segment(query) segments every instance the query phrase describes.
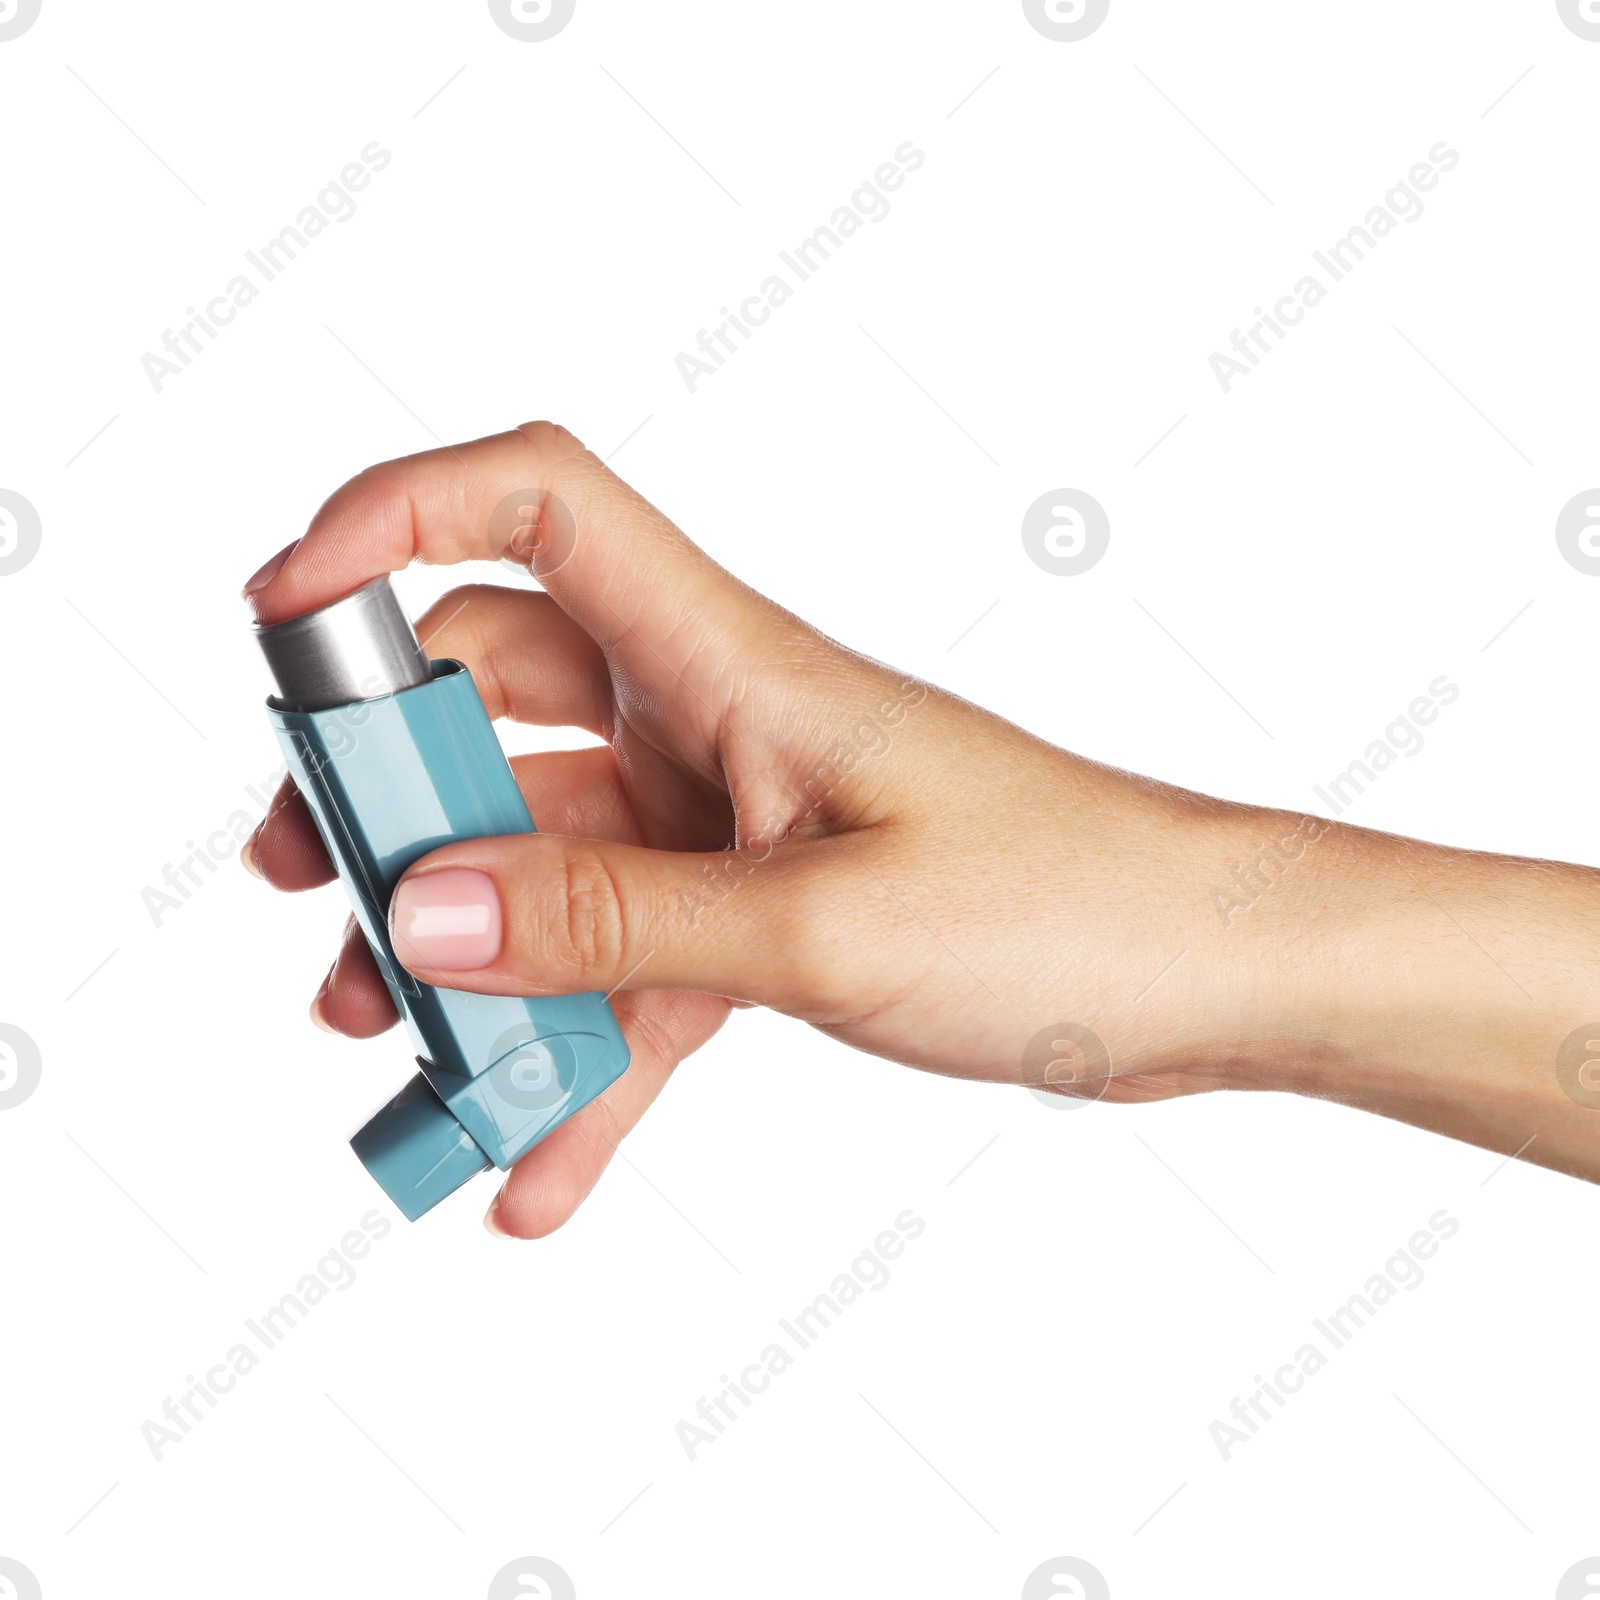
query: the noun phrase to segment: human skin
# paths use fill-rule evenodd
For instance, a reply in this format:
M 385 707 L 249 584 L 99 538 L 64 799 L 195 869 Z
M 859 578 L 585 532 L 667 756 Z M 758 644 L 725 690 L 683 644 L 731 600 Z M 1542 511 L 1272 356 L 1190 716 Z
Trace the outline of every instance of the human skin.
M 1585 867 L 1467 852 L 1204 796 L 1096 764 L 838 644 L 726 572 L 561 427 L 535 422 L 497 436 L 372 467 L 336 491 L 299 540 L 253 577 L 245 592 L 260 623 L 292 618 L 411 563 L 512 559 L 527 565 L 546 593 L 469 584 L 444 596 L 417 624 L 429 654 L 467 664 L 493 717 L 590 730 L 605 746 L 512 759 L 539 834 L 454 843 L 421 859 L 397 888 L 391 919 L 398 957 L 423 982 L 515 995 L 608 991 L 633 1053 L 630 1071 L 515 1164 L 485 1220 L 493 1233 L 526 1239 L 547 1234 L 571 1216 L 674 1069 L 744 1003 L 777 1009 L 859 1049 L 933 1072 L 1126 1102 L 1218 1089 L 1295 1091 L 1360 1107 L 1600 1181 L 1600 1113 L 1565 1091 L 1555 1061 L 1564 1041 L 1600 1011 L 1600 873 Z M 335 876 L 303 801 L 289 780 L 243 854 L 250 869 L 279 889 L 307 890 Z M 319 1026 L 359 1038 L 382 1032 L 397 1019 L 365 941 L 353 924 L 311 1010 Z M 1085 1028 L 1106 1048 L 1071 1049 Z M 430 939 L 441 920 L 468 933 Z

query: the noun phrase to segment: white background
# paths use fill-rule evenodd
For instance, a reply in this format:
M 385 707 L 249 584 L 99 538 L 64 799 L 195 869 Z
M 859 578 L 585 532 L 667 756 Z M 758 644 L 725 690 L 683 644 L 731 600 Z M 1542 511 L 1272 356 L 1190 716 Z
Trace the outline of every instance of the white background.
M 1092 38 L 1049 42 L 1016 5 L 580 3 L 559 38 L 517 43 L 477 5 L 45 4 L 37 24 L 0 48 L 4 223 L 0 483 L 38 508 L 41 551 L 0 583 L 5 839 L 0 1020 L 37 1041 L 43 1082 L 0 1120 L 0 1555 L 27 1565 L 46 1595 L 480 1595 L 513 1557 L 556 1560 L 582 1595 L 1014 1595 L 1047 1557 L 1092 1561 L 1116 1596 L 1549 1596 L 1572 1563 L 1600 1553 L 1593 1348 L 1600 1193 L 1573 1180 L 1340 1108 L 1268 1095 L 1051 1111 L 1029 1094 L 914 1075 L 766 1014 L 740 1014 L 676 1079 L 574 1223 L 544 1244 L 508 1246 L 480 1229 L 487 1179 L 389 1237 L 183 1440 L 154 1460 L 140 1429 L 382 1200 L 343 1141 L 412 1070 L 399 1034 L 358 1045 L 313 1031 L 304 1014 L 344 916 L 337 891 L 274 897 L 230 861 L 157 927 L 140 898 L 278 764 L 239 584 L 367 463 L 548 415 L 575 428 L 724 563 L 834 634 L 1088 755 L 1225 796 L 1324 811 L 1313 795 L 1441 673 L 1461 696 L 1350 812 L 1355 821 L 1469 846 L 1594 861 L 1593 579 L 1557 552 L 1557 513 L 1596 480 L 1596 45 L 1564 26 L 1555 4 L 1114 4 Z M 1226 1464 L 1207 1430 L 1442 1207 L 1461 1223 L 1427 1271 Z M 927 1222 L 894 1269 L 693 1463 L 673 1430 L 908 1206 Z M 673 362 L 907 139 L 928 159 L 869 224 L 694 395 Z M 1460 165 L 1228 396 L 1207 361 L 1443 139 Z M 393 155 L 348 220 L 330 227 L 160 394 L 140 362 L 374 139 Z M 1074 579 L 1041 572 L 1019 538 L 1026 507 L 1061 486 L 1095 495 L 1112 521 L 1106 559 Z M 417 570 L 399 581 L 414 611 L 468 574 Z M 516 729 L 514 749 L 571 741 Z

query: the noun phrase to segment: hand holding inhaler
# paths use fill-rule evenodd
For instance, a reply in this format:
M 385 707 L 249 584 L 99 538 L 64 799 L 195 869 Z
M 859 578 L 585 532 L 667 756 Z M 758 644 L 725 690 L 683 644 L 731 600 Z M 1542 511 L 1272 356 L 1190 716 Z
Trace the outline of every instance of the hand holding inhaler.
M 732 577 L 560 427 L 546 423 L 371 468 L 334 493 L 301 539 L 267 563 L 246 588 L 264 637 L 410 563 L 511 559 L 527 565 L 546 593 L 472 585 L 448 593 L 419 623 L 430 677 L 380 693 L 352 748 L 396 738 L 329 803 L 339 764 L 326 723 L 367 696 L 318 709 L 280 684 L 279 731 L 309 794 L 291 778 L 245 853 L 251 868 L 280 889 L 308 889 L 335 876 L 328 839 L 359 910 L 312 1009 L 319 1024 L 356 1037 L 381 1033 L 405 1006 L 424 1061 L 423 1086 L 488 1159 L 516 1161 L 486 1220 L 494 1233 L 535 1238 L 568 1218 L 675 1068 L 741 1003 L 773 1007 L 861 1049 L 931 1071 L 1118 1104 L 1218 1088 L 1291 1090 L 1344 1101 L 1590 1178 L 1600 1178 L 1600 1117 L 1554 1068 L 1565 1039 L 1590 1012 L 1588 973 L 1600 941 L 1600 873 L 1580 867 L 1454 851 L 1313 818 L 1211 799 L 1096 764 L 841 646 Z M 560 1092 L 491 1152 L 484 1097 L 448 1100 L 493 1066 L 494 1031 L 453 1079 L 412 991 L 459 1019 L 469 999 L 517 1006 L 508 1053 Z M 454 705 L 421 738 L 405 711 L 469 675 L 490 717 L 588 729 L 604 747 L 514 758 L 515 787 L 453 816 L 439 794 L 504 761 L 479 723 L 458 750 Z M 1292 864 L 1244 916 L 1222 919 L 1208 890 L 1265 853 Z M 537 1056 L 538 1040 L 587 1034 L 608 1044 L 586 1069 Z M 603 1012 L 550 1026 L 539 1009 L 606 997 L 632 1058 L 607 1036 Z M 1522 985 L 1503 982 L 1462 929 L 1475 926 Z M 405 1160 L 450 1131 L 426 1101 L 429 1132 Z M 377 788 L 370 814 L 352 798 L 368 778 Z

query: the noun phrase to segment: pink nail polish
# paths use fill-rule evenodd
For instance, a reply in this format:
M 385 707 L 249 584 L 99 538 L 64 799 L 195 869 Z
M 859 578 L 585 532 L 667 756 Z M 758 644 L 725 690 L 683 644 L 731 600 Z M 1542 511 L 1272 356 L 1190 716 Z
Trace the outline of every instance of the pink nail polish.
M 500 951 L 502 926 L 500 903 L 494 881 L 485 873 L 471 869 L 447 869 L 404 880 L 395 891 L 390 912 L 391 937 L 401 961 L 445 971 L 471 971 L 491 964 Z
M 247 597 L 265 587 L 277 574 L 300 540 L 295 540 L 281 550 L 267 561 L 245 584 L 242 594 Z

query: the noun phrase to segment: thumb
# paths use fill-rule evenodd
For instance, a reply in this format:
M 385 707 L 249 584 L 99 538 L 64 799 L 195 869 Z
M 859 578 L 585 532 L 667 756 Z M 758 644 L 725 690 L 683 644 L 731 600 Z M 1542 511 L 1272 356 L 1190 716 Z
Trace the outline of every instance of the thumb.
M 485 993 L 544 995 L 627 989 L 682 989 L 708 992 L 792 1011 L 811 1008 L 812 892 L 825 877 L 814 870 L 810 847 L 797 842 L 782 849 L 759 839 L 738 850 L 699 853 L 659 851 L 602 840 L 535 834 L 456 842 L 421 859 L 397 885 L 390 907 L 390 935 L 398 959 L 416 978 L 439 987 Z

